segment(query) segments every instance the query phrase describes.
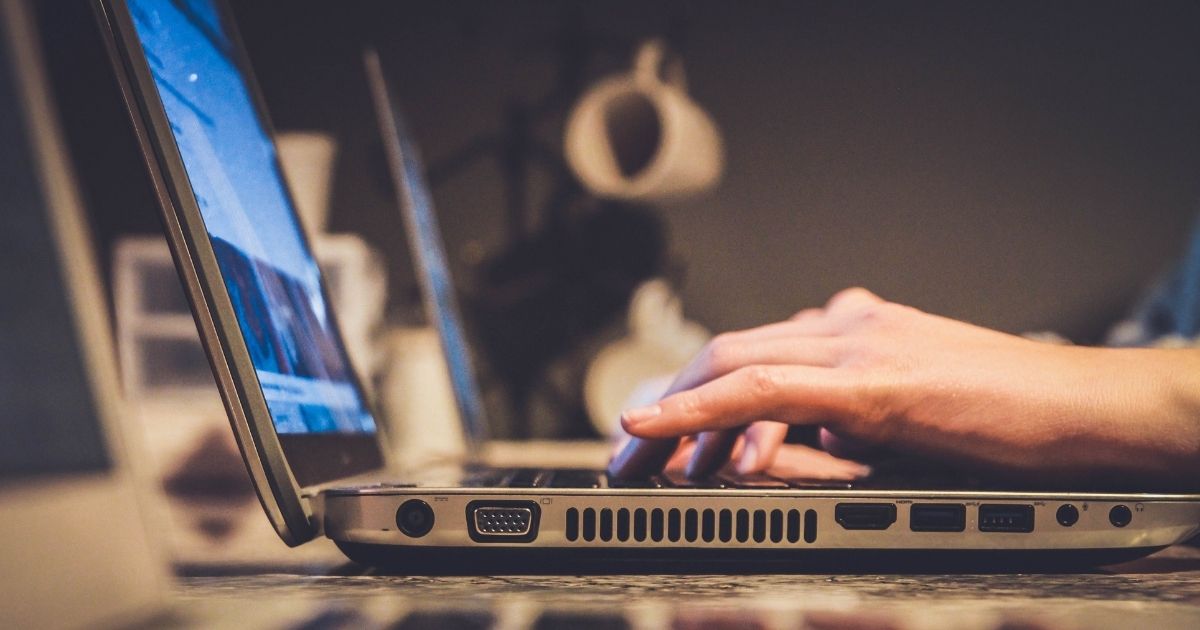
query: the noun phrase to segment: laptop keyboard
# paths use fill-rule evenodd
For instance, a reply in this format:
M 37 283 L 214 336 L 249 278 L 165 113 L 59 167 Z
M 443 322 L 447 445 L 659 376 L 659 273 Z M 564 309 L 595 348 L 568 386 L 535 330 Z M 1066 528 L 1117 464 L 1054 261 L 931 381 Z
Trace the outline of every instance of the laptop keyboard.
M 687 477 L 681 471 L 670 471 L 644 478 L 620 479 L 609 477 L 604 471 L 572 468 L 555 469 L 543 468 L 473 468 L 461 479 L 459 485 L 463 487 L 489 488 L 626 489 L 651 490 L 669 488 L 681 489 L 766 491 L 771 490 L 922 490 L 926 489 L 959 490 L 1020 489 L 1014 484 L 1005 484 L 960 473 L 954 474 L 942 470 L 885 464 L 877 465 L 871 477 L 854 481 L 782 477 L 763 473 L 739 474 L 729 467 L 707 477 L 695 479 Z
M 689 489 L 730 489 L 761 490 L 797 488 L 802 489 L 845 489 L 851 486 L 848 482 L 810 479 L 782 479 L 760 473 L 743 475 L 730 471 L 724 471 L 708 477 L 695 479 L 687 477 L 682 472 L 669 471 L 643 479 L 619 479 L 610 477 L 602 471 L 582 469 L 553 469 L 519 468 L 515 469 L 484 469 L 472 472 L 464 481 L 464 485 L 471 487 L 546 488 L 585 489 L 607 488 L 620 489 L 659 489 L 666 488 Z

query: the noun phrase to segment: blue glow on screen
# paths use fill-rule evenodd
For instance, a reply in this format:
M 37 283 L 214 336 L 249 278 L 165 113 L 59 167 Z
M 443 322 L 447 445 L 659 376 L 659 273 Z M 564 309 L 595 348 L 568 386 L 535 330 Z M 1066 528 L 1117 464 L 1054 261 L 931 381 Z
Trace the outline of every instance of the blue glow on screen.
M 277 431 L 286 434 L 330 432 L 374 432 L 374 421 L 362 400 L 323 294 L 319 268 L 307 246 L 276 161 L 274 144 L 265 131 L 216 8 L 210 0 L 132 0 L 130 4 L 133 21 L 199 207 Z

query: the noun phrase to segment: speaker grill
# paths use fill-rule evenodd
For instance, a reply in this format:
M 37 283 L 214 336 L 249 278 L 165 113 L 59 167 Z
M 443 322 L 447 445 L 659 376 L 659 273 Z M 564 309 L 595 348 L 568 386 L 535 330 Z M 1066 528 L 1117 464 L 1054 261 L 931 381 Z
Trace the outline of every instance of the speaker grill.
M 622 542 L 626 542 L 629 538 L 630 532 L 630 513 L 628 509 L 622 508 L 617 511 L 617 539 Z
M 815 543 L 817 536 L 817 514 L 815 510 L 779 509 L 768 510 L 726 509 L 655 509 L 568 508 L 565 514 L 565 537 L 567 541 L 639 543 L 649 540 L 653 542 L 720 543 L 765 543 L 780 544 Z
M 655 542 L 661 542 L 663 538 L 664 529 L 663 525 L 664 521 L 663 510 L 659 509 L 654 509 L 651 513 L 651 524 L 650 522 L 651 539 Z

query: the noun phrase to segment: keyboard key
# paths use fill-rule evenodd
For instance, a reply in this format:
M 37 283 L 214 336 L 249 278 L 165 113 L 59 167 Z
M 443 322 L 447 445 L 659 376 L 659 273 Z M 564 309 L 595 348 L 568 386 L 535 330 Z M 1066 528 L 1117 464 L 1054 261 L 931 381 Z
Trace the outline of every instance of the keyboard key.
M 543 487 L 550 477 L 549 471 L 538 469 L 516 469 L 509 477 L 506 483 L 507 487 L 516 488 L 530 488 Z
M 625 630 L 631 627 L 630 622 L 621 614 L 597 614 L 554 612 L 548 612 L 541 615 L 533 626 L 533 630 Z
M 600 474 L 598 471 L 577 469 L 561 469 L 554 472 L 550 481 L 549 486 L 555 488 L 600 488 Z
M 671 626 L 672 630 L 766 630 L 767 626 L 762 620 L 758 619 L 745 610 L 735 612 L 708 610 L 682 611 L 672 622 Z
M 465 472 L 465 473 L 459 484 L 465 487 L 478 487 L 482 488 L 495 487 L 504 487 L 504 482 L 510 476 L 511 471 L 503 469 L 473 469 Z
M 837 490 L 850 489 L 855 487 L 854 483 L 843 480 L 813 479 L 809 478 L 789 478 L 785 480 L 792 489 L 832 489 Z
M 333 607 L 323 610 L 312 617 L 298 624 L 291 626 L 291 630 L 347 630 L 361 628 L 379 627 L 378 624 L 373 624 L 366 618 L 354 610 Z
M 731 472 L 724 472 L 719 477 L 729 486 L 740 489 L 789 489 L 789 483 L 762 473 L 756 473 L 743 475 Z
M 727 486 L 721 479 L 714 477 L 699 479 L 691 479 L 681 472 L 667 471 L 663 475 L 670 487 L 684 489 L 723 489 Z
M 393 626 L 393 630 L 486 630 L 492 628 L 494 624 L 494 618 L 491 613 L 483 611 L 414 611 Z
M 606 477 L 608 488 L 621 489 L 659 489 L 665 487 L 663 482 L 659 477 L 654 477 L 639 479 L 625 479 L 608 476 Z

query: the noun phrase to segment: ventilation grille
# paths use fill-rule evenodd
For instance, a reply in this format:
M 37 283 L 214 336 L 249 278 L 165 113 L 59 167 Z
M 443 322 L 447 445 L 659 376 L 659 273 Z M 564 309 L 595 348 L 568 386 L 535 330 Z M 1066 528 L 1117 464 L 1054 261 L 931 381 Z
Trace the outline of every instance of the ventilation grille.
M 817 535 L 817 516 L 814 510 L 804 510 L 690 509 L 653 509 L 569 508 L 566 513 L 565 538 L 571 542 L 634 542 L 739 543 L 814 543 Z

